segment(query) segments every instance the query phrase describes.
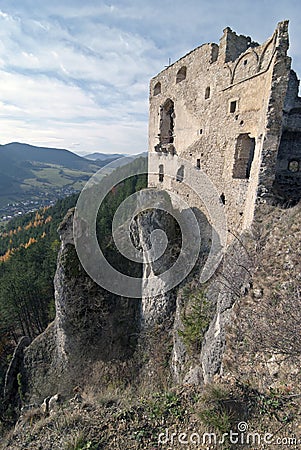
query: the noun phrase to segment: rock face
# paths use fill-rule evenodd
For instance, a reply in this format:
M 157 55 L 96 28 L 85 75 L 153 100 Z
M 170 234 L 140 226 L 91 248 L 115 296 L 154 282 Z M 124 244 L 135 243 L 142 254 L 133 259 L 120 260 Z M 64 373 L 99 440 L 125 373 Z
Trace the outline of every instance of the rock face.
M 168 237 L 168 247 L 163 256 L 153 263 L 147 262 L 144 272 L 144 281 L 147 282 L 149 278 L 156 276 L 168 269 L 174 262 L 177 256 L 177 251 L 180 245 L 179 238 L 177 231 L 176 224 L 172 217 L 163 211 L 156 210 L 147 214 L 141 216 L 138 223 L 139 237 L 139 242 L 144 250 L 151 248 L 150 237 L 152 232 L 157 229 L 164 230 Z M 162 292 L 154 298 L 146 296 L 142 299 L 141 306 L 141 317 L 144 328 L 150 328 L 157 324 L 161 324 L 173 316 L 176 306 L 176 296 L 175 291 L 164 292 L 164 281 L 161 281 L 162 287 Z M 158 277 L 157 285 L 161 282 Z
M 252 262 L 241 240 L 237 239 L 229 246 L 220 265 L 213 278 L 203 286 L 199 281 L 201 271 L 208 256 L 211 232 L 211 228 L 208 223 L 203 222 L 202 233 L 203 245 L 200 252 L 198 261 L 193 271 L 175 288 L 156 297 L 142 297 L 142 329 L 145 333 L 144 344 L 151 355 L 155 352 L 151 350 L 152 346 L 157 345 L 157 341 L 152 339 L 152 330 L 156 329 L 159 334 L 163 325 L 163 332 L 160 337 L 161 345 L 165 341 L 171 348 L 171 353 L 166 356 L 170 369 L 170 375 L 174 383 L 197 384 L 204 384 L 210 381 L 217 375 L 222 373 L 222 365 L 226 342 L 226 328 L 231 323 L 232 309 L 236 302 L 249 288 L 251 280 Z M 191 309 L 191 298 L 195 297 L 199 303 L 192 305 L 192 314 L 190 318 L 192 322 L 192 327 L 197 326 L 199 310 L 198 306 L 202 299 L 202 293 L 209 308 L 206 330 L 203 337 L 200 331 L 198 350 L 191 353 L 183 339 L 183 332 L 186 332 L 183 320 L 187 310 Z M 158 218 L 158 213 L 154 211 L 156 218 L 152 215 L 145 216 L 140 222 L 140 227 L 143 243 L 147 242 L 147 237 L 158 223 L 172 235 L 174 228 L 174 223 L 162 213 Z M 171 262 L 171 257 L 163 262 L 149 265 L 145 271 L 143 282 L 160 267 L 162 273 L 166 270 Z M 160 371 L 160 367 L 154 367 L 154 361 L 150 360 L 148 365 L 149 371 Z M 173 250 L 179 243 L 179 235 L 176 240 L 171 241 Z M 157 283 L 161 283 L 159 274 Z
M 56 330 L 60 359 L 72 360 L 111 360 L 116 359 L 120 360 L 127 359 L 133 350 L 132 341 L 137 332 L 138 313 L 137 302 L 132 299 L 121 298 L 102 289 L 90 279 L 82 268 L 77 256 L 73 242 L 69 235 L 72 230 L 72 213 L 70 213 L 65 222 L 60 228 L 62 246 L 59 257 L 59 262 L 55 278 L 56 304 Z
M 22 384 L 22 379 L 18 379 L 18 375 L 20 376 L 22 372 L 24 353 L 25 348 L 29 346 L 31 340 L 25 336 L 20 339 L 20 340 L 15 350 L 11 361 L 8 368 L 5 379 L 4 394 L 4 404 L 7 405 L 15 402 L 16 394 L 20 388 L 22 389 L 21 382 Z
M 24 363 L 24 375 L 27 381 L 27 393 L 30 399 L 36 401 L 59 392 L 68 393 L 77 385 L 85 383 L 85 377 L 90 376 L 94 366 L 102 363 L 110 365 L 115 362 L 125 362 L 132 357 L 136 347 L 139 328 L 140 305 L 137 300 L 118 297 L 104 290 L 91 280 L 82 268 L 77 257 L 73 241 L 73 213 L 71 209 L 67 215 L 59 230 L 62 243 L 58 258 L 57 269 L 54 282 L 55 286 L 56 316 L 55 321 L 26 349 Z M 102 383 L 102 374 L 98 373 L 98 383 Z
M 250 275 L 252 267 L 252 262 L 249 257 L 240 241 L 235 241 L 228 250 L 225 256 L 221 267 L 211 284 L 208 290 L 208 300 L 216 305 L 215 314 L 204 337 L 200 357 L 200 363 L 202 368 L 202 372 L 204 383 L 212 380 L 214 376 L 222 372 L 222 364 L 226 341 L 226 327 L 231 323 L 232 309 L 237 299 L 241 297 L 250 284 Z

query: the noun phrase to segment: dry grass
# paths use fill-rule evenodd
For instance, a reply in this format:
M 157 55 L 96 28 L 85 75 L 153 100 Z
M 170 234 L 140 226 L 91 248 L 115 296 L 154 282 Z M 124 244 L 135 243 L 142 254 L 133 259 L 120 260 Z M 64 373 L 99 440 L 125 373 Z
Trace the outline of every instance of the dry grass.
M 252 288 L 235 303 L 233 323 L 228 331 L 228 342 L 224 360 L 224 372 L 252 384 L 263 390 L 277 387 L 294 385 L 298 392 L 301 383 L 300 362 L 301 350 L 300 339 L 296 338 L 300 334 L 301 324 L 301 291 L 300 287 L 301 277 L 301 204 L 286 210 L 268 207 L 262 210 L 254 225 L 253 239 L 248 241 L 248 247 L 254 259 L 255 267 L 252 278 Z

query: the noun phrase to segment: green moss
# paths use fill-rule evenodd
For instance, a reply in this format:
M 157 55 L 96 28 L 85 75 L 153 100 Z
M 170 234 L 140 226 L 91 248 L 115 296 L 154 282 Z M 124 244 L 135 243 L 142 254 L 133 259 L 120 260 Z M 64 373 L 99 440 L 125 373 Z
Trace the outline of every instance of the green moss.
M 70 279 L 73 278 L 77 278 L 81 275 L 82 271 L 82 268 L 79 260 L 77 254 L 75 247 L 71 244 L 67 244 L 65 252 L 62 259 L 62 264 L 67 277 Z
M 22 403 L 23 403 L 24 399 L 23 392 L 22 379 L 22 375 L 23 374 L 19 373 L 17 375 L 18 392 L 19 397 Z

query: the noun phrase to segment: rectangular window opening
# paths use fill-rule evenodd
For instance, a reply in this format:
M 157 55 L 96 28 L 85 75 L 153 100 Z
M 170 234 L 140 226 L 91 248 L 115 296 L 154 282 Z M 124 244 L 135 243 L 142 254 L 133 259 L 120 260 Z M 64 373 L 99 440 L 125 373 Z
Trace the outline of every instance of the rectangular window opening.
M 244 179 L 249 179 L 251 171 L 252 163 L 254 158 L 255 146 L 255 138 L 251 138 L 248 134 L 240 134 L 237 139 L 235 151 L 233 171 L 233 178 Z
M 230 113 L 234 113 L 236 111 L 237 107 L 237 101 L 231 101 L 230 104 Z

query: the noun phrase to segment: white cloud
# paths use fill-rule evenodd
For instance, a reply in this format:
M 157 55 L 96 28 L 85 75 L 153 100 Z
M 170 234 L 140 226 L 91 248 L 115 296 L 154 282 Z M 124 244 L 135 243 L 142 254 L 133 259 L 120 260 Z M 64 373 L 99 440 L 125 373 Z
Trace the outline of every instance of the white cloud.
M 78 29 L 76 37 L 56 20 L 51 22 L 49 18 L 40 21 L 9 15 L 4 17 L 0 16 L 0 22 L 4 20 L 10 22 L 5 31 L 2 26 L 2 44 L 0 48 L 0 82 L 5 88 L 0 97 L 1 104 L 0 117 L 4 131 L 1 135 L 1 143 L 20 140 L 43 145 L 56 145 L 61 142 L 63 147 L 71 148 L 75 140 L 81 150 L 116 151 L 130 153 L 135 145 L 135 151 L 146 151 L 147 129 L 147 83 L 153 64 L 142 55 L 154 45 L 141 37 L 104 25 L 98 27 L 99 37 L 96 36 L 96 28 L 91 23 L 91 31 L 88 23 Z M 31 30 L 30 34 L 23 34 L 24 29 Z M 34 39 L 37 34 L 40 38 Z
M 287 14 L 291 16 L 291 54 L 295 58 L 294 67 L 301 70 L 301 55 L 298 45 L 301 35 L 298 19 L 300 11 L 299 2 L 274 0 L 273 5 L 266 0 L 259 1 L 241 0 L 238 5 L 234 0 L 213 2 L 188 0 L 184 3 L 179 0 L 155 0 L 151 2 L 144 0 L 87 1 L 72 0 L 44 2 L 37 0 L 2 0 L 0 15 L 0 81 L 2 88 L 0 98 L 1 143 L 19 140 L 42 145 L 58 145 L 83 151 L 107 151 L 133 153 L 146 150 L 148 109 L 147 104 L 149 79 L 162 69 L 170 57 L 174 60 L 203 42 L 218 41 L 224 27 L 229 25 L 238 32 L 251 35 L 256 40 L 263 41 L 272 33 L 277 21 L 285 18 Z
M 96 150 L 100 151 L 129 152 L 135 153 L 146 150 L 146 120 L 140 121 L 130 116 L 128 109 L 128 105 L 100 107 L 78 87 L 73 85 L 68 85 L 58 80 L 52 80 L 44 76 L 29 77 L 19 74 L 10 74 L 0 71 L 0 84 L 6 86 L 0 105 L 1 137 L 2 143 L 13 141 L 28 142 L 37 145 L 43 145 L 58 146 L 73 149 L 74 139 L 79 145 L 80 149 L 88 152 Z M 147 107 L 145 103 L 137 100 L 130 104 L 130 111 L 141 112 Z

